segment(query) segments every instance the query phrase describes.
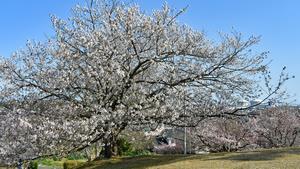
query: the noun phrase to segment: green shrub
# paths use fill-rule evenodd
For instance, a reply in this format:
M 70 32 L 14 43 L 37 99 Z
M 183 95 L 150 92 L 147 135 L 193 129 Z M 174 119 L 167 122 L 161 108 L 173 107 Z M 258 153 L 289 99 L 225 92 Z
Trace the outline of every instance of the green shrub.
M 79 166 L 80 165 L 84 163 L 79 161 L 73 160 L 68 160 L 64 162 L 63 165 L 63 169 L 72 169 Z
M 30 161 L 29 166 L 28 168 L 31 169 L 38 169 L 38 162 L 36 161 Z
M 117 145 L 118 155 L 123 156 L 138 156 L 151 155 L 151 152 L 144 147 L 142 146 L 136 146 L 135 141 L 134 143 L 128 142 L 126 138 L 119 138 L 117 141 Z
M 73 152 L 75 153 L 70 153 L 67 157 L 68 160 L 74 160 L 87 159 L 86 155 L 82 154 L 84 153 L 77 152 Z
M 151 155 L 152 153 L 148 150 L 135 150 L 128 152 L 124 153 L 124 155 L 129 156 L 133 156 L 131 157 L 138 156 L 142 156 Z
M 127 130 L 122 133 L 121 138 L 123 138 L 129 142 L 131 145 L 132 143 L 133 150 L 139 151 L 148 150 L 152 150 L 154 148 L 154 144 L 155 138 L 153 137 L 146 136 L 145 133 L 137 131 L 131 131 Z
M 121 156 L 126 154 L 132 151 L 133 151 L 133 147 L 131 143 L 129 142 L 124 138 L 119 138 L 116 143 L 117 143 L 118 156 L 119 155 Z
M 61 161 L 63 159 L 59 156 L 54 156 L 51 158 L 55 161 Z

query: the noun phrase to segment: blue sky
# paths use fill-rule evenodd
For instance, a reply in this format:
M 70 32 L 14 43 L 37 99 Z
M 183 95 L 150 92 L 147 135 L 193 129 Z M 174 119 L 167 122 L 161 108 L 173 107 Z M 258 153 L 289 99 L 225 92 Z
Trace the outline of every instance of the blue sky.
M 271 69 L 275 78 L 279 74 L 282 67 L 286 66 L 289 73 L 296 76 L 296 79 L 292 79 L 287 83 L 285 88 L 292 94 L 296 94 L 297 103 L 300 103 L 300 87 L 297 86 L 300 82 L 300 1 L 296 0 L 249 0 L 245 1 L 237 0 L 132 0 L 140 5 L 143 10 L 150 12 L 154 9 L 160 8 L 165 1 L 172 7 L 178 9 L 189 6 L 187 12 L 179 18 L 180 22 L 185 23 L 196 29 L 206 32 L 207 36 L 211 38 L 216 38 L 219 32 L 229 32 L 235 30 L 243 33 L 246 37 L 252 35 L 262 35 L 262 40 L 256 50 L 261 51 L 270 51 L 269 60 L 272 60 Z M 3 0 L 0 6 L 0 55 L 8 57 L 13 52 L 23 47 L 28 39 L 39 40 L 44 40 L 48 36 L 53 35 L 50 19 L 50 14 L 54 14 L 63 18 L 67 18 L 70 14 L 70 8 L 79 3 L 85 3 L 85 0 L 25 0 Z

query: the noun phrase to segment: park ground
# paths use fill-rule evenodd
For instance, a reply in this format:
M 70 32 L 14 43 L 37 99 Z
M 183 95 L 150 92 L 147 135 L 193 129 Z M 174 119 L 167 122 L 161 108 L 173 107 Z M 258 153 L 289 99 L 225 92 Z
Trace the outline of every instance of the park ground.
M 264 150 L 260 150 L 249 152 L 221 153 L 215 153 L 200 155 L 190 155 L 186 156 L 180 155 L 156 155 L 140 157 L 124 158 L 116 158 L 109 160 L 103 160 L 95 161 L 88 163 L 78 169 L 126 169 L 124 168 L 133 169 L 201 169 L 256 169 L 273 169 L 277 168 L 284 169 L 300 169 L 300 147 L 296 148 L 274 149 Z
M 282 148 L 278 149 L 258 150 L 245 152 L 223 153 L 215 153 L 199 155 L 154 155 L 135 157 L 118 157 L 107 160 L 101 160 L 90 162 L 84 163 L 76 169 L 201 169 L 256 169 L 300 169 L 300 147 L 295 147 L 293 148 Z M 59 166 L 56 167 L 60 168 Z

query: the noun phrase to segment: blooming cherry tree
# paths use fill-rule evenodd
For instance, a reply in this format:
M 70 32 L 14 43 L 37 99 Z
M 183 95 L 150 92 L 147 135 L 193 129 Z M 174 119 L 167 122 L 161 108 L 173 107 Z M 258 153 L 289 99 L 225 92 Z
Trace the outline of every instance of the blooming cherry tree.
M 226 115 L 240 115 L 245 108 L 233 108 L 237 100 L 255 98 L 259 97 L 257 85 L 257 77 L 268 71 L 264 62 L 268 53 L 251 52 L 251 47 L 259 42 L 259 37 L 242 38 L 241 33 L 225 34 L 221 35 L 220 42 L 214 42 L 208 39 L 205 34 L 178 22 L 177 19 L 185 10 L 177 12 L 164 5 L 161 10 L 156 10 L 150 15 L 146 14 L 136 5 L 125 5 L 119 1 L 93 1 L 87 6 L 76 6 L 73 10 L 73 15 L 66 21 L 52 15 L 55 36 L 46 42 L 28 42 L 26 48 L 15 53 L 9 58 L 3 58 L 0 65 L 1 87 L 1 96 L 4 103 L 14 103 L 13 108 L 8 111 L 11 122 L 7 127 L 1 126 L 6 135 L 12 132 L 9 127 L 29 121 L 27 126 L 12 138 L 16 140 L 28 139 L 33 140 L 40 138 L 57 143 L 51 144 L 43 142 L 37 153 L 27 157 L 36 157 L 44 154 L 44 144 L 60 147 L 60 151 L 66 152 L 83 148 L 101 139 L 105 145 L 105 157 L 111 157 L 116 138 L 125 129 L 129 126 L 135 126 L 139 127 L 147 125 L 163 124 L 181 126 L 195 126 L 204 119 L 208 117 L 220 117 Z M 51 133 L 48 138 L 39 135 L 27 137 L 26 131 L 30 132 L 34 125 L 38 127 L 31 132 Z M 19 109 L 30 114 L 22 116 L 22 121 L 13 118 Z M 265 97 L 267 99 L 280 88 L 276 88 Z M 31 149 L 31 143 L 23 142 L 29 145 L 25 154 Z M 280 87 L 288 77 L 281 79 Z M 10 150 L 1 147 L 2 153 Z M 41 129 L 40 125 L 45 126 L 45 130 Z M 24 160 L 23 156 L 15 156 Z M 63 138 L 71 136 L 70 140 Z
M 203 121 L 200 125 L 193 129 L 193 131 L 191 135 L 193 139 L 195 145 L 203 149 L 207 149 L 212 152 L 229 151 L 235 151 L 247 148 L 247 147 L 256 146 L 258 135 L 256 132 L 257 128 L 257 123 L 255 118 L 230 119 L 222 118 L 215 119 L 207 119 Z
M 300 138 L 299 134 L 300 130 L 300 111 L 298 107 L 285 106 L 281 106 L 265 110 L 260 112 L 260 114 L 257 119 L 257 125 L 258 127 L 256 131 L 259 136 L 258 144 L 264 147 L 282 147 L 298 145 L 300 144 Z

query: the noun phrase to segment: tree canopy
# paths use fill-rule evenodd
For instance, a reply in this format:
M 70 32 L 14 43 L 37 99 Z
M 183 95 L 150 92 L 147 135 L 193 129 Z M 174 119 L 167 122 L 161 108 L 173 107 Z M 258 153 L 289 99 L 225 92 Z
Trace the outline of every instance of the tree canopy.
M 162 124 L 180 126 L 196 126 L 206 117 L 242 116 L 249 107 L 237 107 L 238 100 L 251 100 L 263 97 L 264 102 L 278 92 L 279 88 L 289 77 L 284 74 L 281 75 L 278 85 L 269 89 L 267 94 L 262 94 L 260 88 L 265 76 L 268 83 L 268 67 L 266 63 L 267 52 L 252 52 L 252 47 L 258 43 L 260 38 L 252 36 L 244 39 L 240 33 L 221 34 L 218 42 L 212 41 L 202 32 L 181 23 L 176 19 L 186 10 L 175 11 L 166 5 L 149 15 L 145 13 L 136 5 L 127 5 L 121 2 L 101 0 L 103 1 L 92 1 L 86 6 L 74 6 L 72 16 L 67 20 L 62 20 L 55 16 L 50 17 L 56 34 L 46 42 L 28 42 L 26 48 L 16 52 L 9 58 L 2 58 L 0 65 L 1 89 L 0 95 L 4 106 L 2 111 L 1 120 L 6 122 L 0 126 L 0 162 L 7 162 L 8 158 L 13 163 L 20 159 L 35 158 L 45 155 L 60 154 L 85 148 L 94 142 L 101 140 L 105 143 L 108 157 L 111 156 L 111 152 L 117 136 L 130 125 L 141 129 L 145 126 L 156 126 Z

